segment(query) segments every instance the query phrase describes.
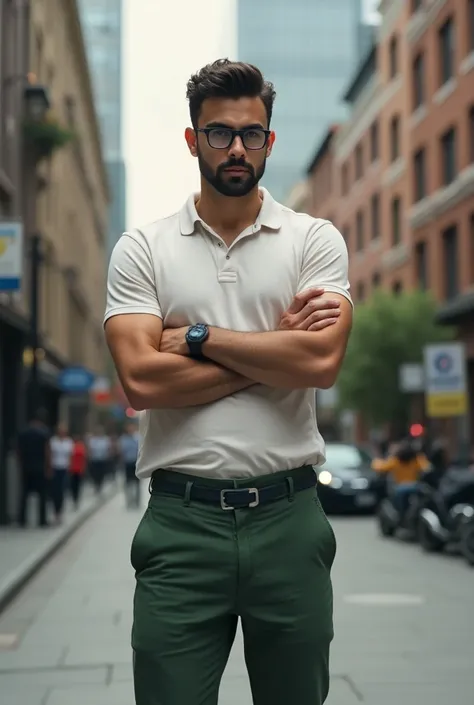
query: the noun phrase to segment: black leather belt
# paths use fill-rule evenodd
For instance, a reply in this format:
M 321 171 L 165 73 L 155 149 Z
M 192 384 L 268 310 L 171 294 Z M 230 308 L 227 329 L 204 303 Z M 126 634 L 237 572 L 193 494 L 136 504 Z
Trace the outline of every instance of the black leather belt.
M 169 495 L 185 499 L 187 495 L 189 500 L 218 505 L 224 510 L 230 510 L 255 507 L 277 501 L 290 496 L 294 493 L 315 487 L 317 483 L 316 475 L 312 467 L 307 467 L 303 473 L 300 471 L 292 478 L 292 471 L 288 471 L 288 476 L 282 481 L 260 487 L 217 488 L 200 484 L 198 478 L 191 483 L 175 482 L 160 477 L 159 471 L 153 475 L 150 484 L 150 490 L 151 494 Z

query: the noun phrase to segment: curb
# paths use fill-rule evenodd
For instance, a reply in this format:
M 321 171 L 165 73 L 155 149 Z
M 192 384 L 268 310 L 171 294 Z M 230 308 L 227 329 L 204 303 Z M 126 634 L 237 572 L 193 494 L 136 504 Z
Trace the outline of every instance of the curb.
M 35 553 L 20 564 L 15 571 L 12 571 L 0 585 L 0 614 L 14 599 L 25 585 L 43 566 L 76 532 L 80 528 L 97 512 L 116 496 L 118 492 L 118 488 L 112 487 L 110 492 L 101 500 L 97 500 L 94 502 L 70 523 L 61 533 L 50 540 Z

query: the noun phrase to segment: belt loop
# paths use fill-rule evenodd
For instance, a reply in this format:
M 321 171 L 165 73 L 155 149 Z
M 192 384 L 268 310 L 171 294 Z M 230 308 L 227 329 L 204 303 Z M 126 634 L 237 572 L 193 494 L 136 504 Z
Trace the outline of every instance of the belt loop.
M 286 477 L 285 480 L 288 486 L 288 501 L 291 502 L 294 500 L 294 482 L 292 477 Z
M 186 484 L 184 499 L 184 506 L 190 506 L 191 498 L 191 493 L 192 487 L 194 483 L 192 481 L 188 481 Z

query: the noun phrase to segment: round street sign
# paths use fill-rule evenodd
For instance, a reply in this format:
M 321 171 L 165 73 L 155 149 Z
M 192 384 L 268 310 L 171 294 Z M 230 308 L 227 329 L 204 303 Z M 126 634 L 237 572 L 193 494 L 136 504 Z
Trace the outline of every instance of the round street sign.
M 86 368 L 77 366 L 64 369 L 59 376 L 58 381 L 60 388 L 65 392 L 79 394 L 88 392 L 94 383 L 95 379 L 95 375 Z

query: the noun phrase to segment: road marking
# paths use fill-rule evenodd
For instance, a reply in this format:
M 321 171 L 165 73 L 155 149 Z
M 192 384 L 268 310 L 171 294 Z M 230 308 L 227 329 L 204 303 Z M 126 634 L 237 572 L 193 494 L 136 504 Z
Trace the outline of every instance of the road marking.
M 346 595 L 344 598 L 344 602 L 351 604 L 377 606 L 409 606 L 420 605 L 426 602 L 424 597 L 420 595 L 401 594 L 381 593 L 374 594 L 358 594 Z
M 4 634 L 0 633 L 0 650 L 9 650 L 14 649 L 18 645 L 19 637 L 17 634 Z

